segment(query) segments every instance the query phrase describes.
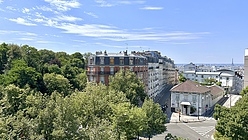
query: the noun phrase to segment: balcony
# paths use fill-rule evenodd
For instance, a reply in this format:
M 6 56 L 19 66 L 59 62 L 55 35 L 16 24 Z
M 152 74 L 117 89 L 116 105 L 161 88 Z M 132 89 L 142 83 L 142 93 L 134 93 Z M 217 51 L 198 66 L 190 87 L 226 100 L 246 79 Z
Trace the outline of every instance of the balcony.
M 96 75 L 96 72 L 92 71 L 87 71 L 87 75 Z

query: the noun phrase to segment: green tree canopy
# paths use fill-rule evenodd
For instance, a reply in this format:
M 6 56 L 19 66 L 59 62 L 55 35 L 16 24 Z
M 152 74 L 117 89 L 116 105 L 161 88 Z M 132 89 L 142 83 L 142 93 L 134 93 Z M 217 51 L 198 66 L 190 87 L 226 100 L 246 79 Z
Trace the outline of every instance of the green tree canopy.
M 71 91 L 71 83 L 70 85 L 69 80 L 62 75 L 53 73 L 49 74 L 50 73 L 46 73 L 43 77 L 44 83 L 46 87 L 49 94 L 53 93 L 52 92 L 56 91 L 63 94 L 65 96 L 69 95 Z
M 187 80 L 186 77 L 185 78 L 181 72 L 179 75 L 179 82 L 185 82 Z
M 9 70 L 5 78 L 5 85 L 14 84 L 17 86 L 21 87 L 21 88 L 27 85 L 28 85 L 33 88 L 35 88 L 37 87 L 37 83 L 41 78 L 41 74 L 37 72 L 36 71 L 33 67 L 28 67 L 28 66 L 24 60 L 13 60 L 12 64 L 11 65 L 12 68 Z
M 117 90 L 115 91 L 120 91 L 126 94 L 127 99 L 129 99 L 132 104 L 137 106 L 142 102 L 143 102 L 147 95 L 145 92 L 144 87 L 144 83 L 139 79 L 137 77 L 134 73 L 128 70 L 122 70 L 118 72 L 112 77 L 110 77 L 110 80 L 109 85 L 110 89 Z
M 218 140 L 219 139 L 248 139 L 248 94 L 244 94 L 243 97 L 236 102 L 235 106 L 228 108 L 220 106 L 219 105 L 215 107 L 215 111 L 214 116 L 218 121 L 217 121 L 215 138 Z
M 163 133 L 165 130 L 166 132 L 166 128 L 165 124 L 167 120 L 167 118 L 166 116 L 161 109 L 160 105 L 156 103 L 155 103 L 151 100 L 147 98 L 142 106 L 142 110 L 145 112 L 146 118 L 145 120 L 147 127 L 143 132 L 143 134 L 145 137 L 152 138 L 152 136 Z

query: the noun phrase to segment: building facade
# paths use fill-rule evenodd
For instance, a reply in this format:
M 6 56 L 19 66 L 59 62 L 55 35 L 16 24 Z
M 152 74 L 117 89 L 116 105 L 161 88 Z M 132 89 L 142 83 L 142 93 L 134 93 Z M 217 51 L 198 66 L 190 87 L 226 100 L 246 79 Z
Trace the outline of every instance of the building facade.
M 117 72 L 122 69 L 124 70 L 128 69 L 134 72 L 143 82 L 145 86 L 146 91 L 149 98 L 154 99 L 169 85 L 174 85 L 177 81 L 177 70 L 176 72 L 174 61 L 169 58 L 165 56 L 161 56 L 161 53 L 157 51 L 148 51 L 138 52 L 132 51 L 129 55 L 126 51 L 118 53 L 109 53 L 105 52 L 96 52 L 96 54 L 89 56 L 88 60 L 88 64 L 87 71 L 88 81 L 93 82 L 97 82 L 97 83 L 101 82 L 108 85 L 109 81 L 109 76 L 113 75 Z
M 171 105 L 172 111 L 176 111 L 179 112 L 179 110 L 182 114 L 189 115 L 201 115 L 207 111 L 212 104 L 211 97 L 211 91 L 210 89 L 195 82 L 190 80 L 186 80 L 188 81 L 181 83 L 178 85 L 177 85 L 171 89 Z M 193 111 L 192 112 L 193 109 L 192 108 L 196 109 Z
M 132 54 L 127 54 L 127 52 L 113 53 L 109 53 L 105 52 L 96 52 L 96 54 L 89 56 L 88 60 L 88 64 L 87 71 L 88 81 L 93 82 L 99 83 L 100 82 L 107 85 L 109 84 L 109 76 L 113 75 L 119 71 L 120 69 L 125 70 L 129 69 L 129 70 L 134 72 L 140 79 L 142 79 L 145 84 L 147 83 L 148 73 L 147 75 L 148 68 L 147 61 L 146 57 L 140 55 Z
M 246 49 L 245 50 L 244 63 L 244 84 L 243 88 L 246 88 L 248 85 L 248 48 Z
M 189 80 L 196 81 L 200 83 L 204 83 L 206 79 L 214 79 L 218 82 L 220 82 L 222 87 L 229 93 L 235 94 L 239 94 L 242 91 L 244 83 L 244 79 L 242 75 L 239 71 L 235 71 L 228 69 L 217 69 L 219 70 L 212 69 L 214 67 L 209 67 L 210 69 L 207 69 L 205 66 L 204 69 L 199 68 L 199 70 L 196 66 L 196 69 L 188 69 L 188 71 L 184 71 L 183 74 L 184 77 Z
M 186 115 L 201 115 L 208 111 L 214 104 L 222 98 L 225 92 L 225 90 L 217 85 L 208 87 L 201 85 L 194 81 L 188 80 L 175 86 L 171 89 L 171 107 L 172 111 L 179 112 Z

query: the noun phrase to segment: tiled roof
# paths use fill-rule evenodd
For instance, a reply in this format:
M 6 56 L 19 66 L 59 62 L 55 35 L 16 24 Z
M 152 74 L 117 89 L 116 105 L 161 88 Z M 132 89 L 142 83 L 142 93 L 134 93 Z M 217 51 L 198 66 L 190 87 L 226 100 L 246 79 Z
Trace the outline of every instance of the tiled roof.
M 208 87 L 211 91 L 211 94 L 214 96 L 224 92 L 225 91 L 222 87 L 215 85 Z
M 189 80 L 186 81 L 176 86 L 171 89 L 171 92 L 180 92 L 195 93 L 205 93 L 210 91 L 210 89 L 204 86 L 199 84 L 199 83 Z

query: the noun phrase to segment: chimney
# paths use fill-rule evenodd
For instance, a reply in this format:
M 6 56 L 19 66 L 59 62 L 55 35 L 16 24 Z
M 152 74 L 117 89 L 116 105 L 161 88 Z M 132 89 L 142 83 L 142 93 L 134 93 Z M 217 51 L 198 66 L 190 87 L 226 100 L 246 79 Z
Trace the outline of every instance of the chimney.
M 124 51 L 124 56 L 127 56 L 127 51 L 128 50 Z

